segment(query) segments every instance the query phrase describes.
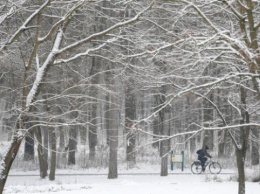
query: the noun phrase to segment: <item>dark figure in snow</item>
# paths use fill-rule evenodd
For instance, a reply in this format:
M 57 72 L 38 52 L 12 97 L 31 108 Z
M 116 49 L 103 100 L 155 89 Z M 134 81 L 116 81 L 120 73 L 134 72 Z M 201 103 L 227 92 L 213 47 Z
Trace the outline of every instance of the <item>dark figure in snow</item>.
M 209 148 L 206 144 L 205 147 L 201 149 L 196 152 L 198 155 L 198 160 L 200 160 L 202 166 L 202 170 L 204 173 L 205 169 L 205 164 L 207 160 L 207 157 L 212 158 L 208 153 L 207 151 Z

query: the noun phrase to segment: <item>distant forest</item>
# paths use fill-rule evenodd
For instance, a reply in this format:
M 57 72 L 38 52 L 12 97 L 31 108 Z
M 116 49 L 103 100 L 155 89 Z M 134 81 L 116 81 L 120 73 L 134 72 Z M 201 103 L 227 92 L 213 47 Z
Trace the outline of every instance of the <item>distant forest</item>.
M 207 145 L 214 158 L 232 157 L 238 168 L 239 194 L 243 193 L 245 185 L 245 166 L 258 166 L 260 157 L 259 123 L 260 77 L 259 18 L 260 2 L 251 0 L 205 0 L 121 0 L 2 0 L 0 5 L 0 145 L 6 145 L 6 154 L 1 151 L 0 184 L 0 193 L 2 193 L 8 174 L 17 154 L 23 153 L 22 160 L 27 161 L 37 160 L 42 178 L 49 176 L 50 181 L 55 179 L 55 169 L 73 165 L 84 167 L 106 166 L 109 170 L 108 178 L 117 178 L 118 160 L 126 162 L 130 168 L 135 167 L 140 157 L 147 157 L 147 161 L 155 155 L 161 164 L 161 176 L 168 176 L 170 153 L 185 151 L 186 160 L 193 160 L 197 149 Z M 22 144 L 23 150 L 19 149 Z

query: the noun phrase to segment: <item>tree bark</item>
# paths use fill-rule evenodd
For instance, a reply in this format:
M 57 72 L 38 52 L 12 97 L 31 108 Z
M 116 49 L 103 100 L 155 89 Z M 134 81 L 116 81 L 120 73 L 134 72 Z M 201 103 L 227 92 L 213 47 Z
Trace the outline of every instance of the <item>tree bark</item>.
M 48 160 L 49 156 L 48 152 L 49 148 L 49 135 L 48 128 L 44 126 L 41 126 L 41 130 L 43 135 L 43 147 L 44 145 L 43 154 L 44 160 L 47 171 L 48 169 Z
M 91 122 L 90 120 L 91 124 L 89 127 L 89 132 L 88 136 L 89 140 L 89 160 L 94 161 L 95 159 L 96 152 L 97 138 L 97 131 L 96 127 L 97 129 L 96 122 L 96 105 L 92 105 L 91 116 Z
M 29 130 L 27 133 L 27 134 L 25 138 L 24 154 L 24 161 L 30 161 L 34 160 L 34 134 L 33 130 Z M 25 128 L 29 128 L 29 126 L 28 126 Z
M 13 162 L 15 159 L 20 147 L 22 140 L 23 139 L 18 139 L 16 136 L 12 141 L 12 142 L 1 164 L 1 167 L 3 167 L 0 172 L 0 194 L 2 194 L 9 172 Z
M 25 135 L 27 136 L 25 136 L 24 153 L 24 161 L 32 161 L 34 158 L 34 133 L 32 127 L 31 129 L 32 125 L 30 122 L 30 121 L 29 117 L 24 117 L 23 124 L 26 129 L 29 129 Z
M 68 151 L 69 151 L 68 158 L 68 165 L 74 165 L 76 164 L 75 155 L 77 147 L 77 140 L 76 142 L 77 135 L 77 131 L 74 127 L 74 129 L 70 129 L 69 136 Z
M 44 159 L 43 149 L 42 142 L 42 136 L 41 131 L 39 127 L 36 128 L 34 133 L 38 143 L 37 149 L 39 162 L 40 176 L 41 178 L 45 178 L 47 175 L 47 170 L 46 163 Z
M 117 156 L 118 142 L 118 123 L 117 125 L 118 119 L 118 106 L 117 108 L 118 102 L 117 97 L 113 95 L 112 97 L 111 95 L 110 118 L 110 127 L 108 132 L 109 142 L 109 166 L 108 179 L 114 179 L 118 178 Z M 114 79 L 113 82 L 112 82 L 115 87 L 117 87 L 116 84 L 117 84 Z
M 136 164 L 136 154 L 135 150 L 136 144 L 136 133 L 133 125 L 134 123 L 133 122 L 136 118 L 136 108 L 135 101 L 136 101 L 131 84 L 133 84 L 131 81 L 129 84 L 128 82 L 126 86 L 125 103 L 125 121 L 126 141 L 126 159 L 129 168 L 133 168 Z
M 19 135 L 19 129 L 23 129 L 24 121 L 24 120 L 25 119 L 21 118 L 17 121 L 16 125 L 17 127 L 17 131 L 14 133 L 12 141 L 9 148 L 2 161 L 0 165 L 0 194 L 2 194 L 4 189 L 5 184 L 8 177 L 9 172 L 13 163 L 13 162 L 15 159 L 19 150 L 21 143 L 24 137 L 25 136 Z
M 56 163 L 56 150 L 57 152 L 56 147 L 56 134 L 55 129 L 52 129 L 50 134 L 51 136 L 51 158 L 50 169 L 49 180 L 55 180 Z
M 259 142 L 258 144 L 257 139 L 259 139 L 259 133 L 258 129 L 252 129 L 251 131 L 253 136 L 252 141 L 251 139 L 252 143 L 251 159 L 251 165 L 254 166 L 259 165 Z
M 165 107 L 158 112 L 158 130 L 160 134 L 160 135 L 165 136 L 165 137 L 170 135 L 169 124 L 169 119 L 168 119 L 170 112 L 168 105 L 167 107 Z M 164 139 L 160 140 L 160 148 L 161 166 L 161 170 L 160 175 L 163 176 L 167 176 L 168 174 L 168 156 L 170 141 L 169 139 Z M 166 100 L 167 86 L 163 85 L 165 86 L 161 86 L 158 90 L 159 94 L 155 96 L 156 106 L 157 108 L 161 108 L 164 104 Z M 161 69 L 164 71 L 166 71 L 166 69 Z
M 244 168 L 246 155 L 248 144 L 249 135 L 250 131 L 250 127 L 248 126 L 246 127 L 240 127 L 239 145 L 236 149 L 236 157 L 238 173 L 238 184 L 239 182 L 238 194 L 245 194 L 245 170 Z M 246 91 L 244 88 L 240 87 L 240 91 L 241 107 L 240 106 L 241 114 L 241 119 L 240 124 L 249 123 L 250 123 L 249 114 L 246 107 L 246 98 L 247 96 Z
M 93 84 L 90 88 L 90 94 L 93 98 L 91 105 L 90 121 L 91 125 L 89 127 L 89 160 L 94 161 L 95 159 L 96 152 L 97 138 L 97 103 L 98 91 L 96 87 L 99 81 L 99 77 L 97 73 L 98 73 L 101 65 L 96 57 L 92 57 L 92 67 L 91 67 L 89 76 L 91 77 L 91 84 Z M 94 31 L 96 31 L 95 28 Z
M 169 146 L 170 141 L 169 139 L 165 139 L 160 142 L 161 144 L 160 148 L 161 162 L 161 171 L 160 175 L 163 176 L 168 176 L 168 158 L 169 150 L 170 144 Z M 161 134 L 165 136 L 169 136 L 169 132 L 168 117 L 169 112 L 163 112 L 167 110 L 163 110 L 159 112 L 160 118 L 160 126 Z
M 238 190 L 238 194 L 245 194 L 245 176 L 244 163 L 244 159 L 245 161 L 243 150 L 241 150 L 237 149 L 236 152 L 236 158 L 238 173 L 238 182 L 239 186 Z
M 117 160 L 117 156 L 118 142 L 118 131 L 116 121 L 112 120 L 111 123 L 111 127 L 109 131 L 109 137 L 110 141 L 109 146 L 109 166 L 108 179 L 114 179 L 118 178 Z M 112 113 L 113 117 L 115 116 L 116 113 Z
M 159 127 L 158 116 L 154 118 L 153 123 L 153 134 L 158 135 L 159 135 Z M 159 148 L 159 144 L 158 137 L 153 136 L 153 141 L 152 146 L 155 148 Z
M 58 168 L 63 167 L 67 165 L 66 156 L 67 155 L 65 151 L 65 131 L 61 125 L 58 130 L 59 131 L 58 135 L 60 136 L 55 138 L 58 139 L 59 137 L 59 143 L 58 150 L 60 153 L 56 156 L 58 157 L 57 161 L 57 166 Z M 62 120 L 60 120 L 60 123 L 62 123 Z

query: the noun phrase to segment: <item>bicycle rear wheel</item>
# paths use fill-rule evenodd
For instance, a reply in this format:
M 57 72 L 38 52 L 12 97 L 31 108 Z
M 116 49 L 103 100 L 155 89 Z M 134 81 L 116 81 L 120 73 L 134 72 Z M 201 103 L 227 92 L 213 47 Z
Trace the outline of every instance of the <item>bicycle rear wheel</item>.
M 221 169 L 221 165 L 217 162 L 213 162 L 209 165 L 209 169 L 212 174 L 219 174 L 220 173 L 222 168 Z
M 202 172 L 202 167 L 200 163 L 201 162 L 193 162 L 191 166 L 191 170 L 193 174 L 201 174 Z

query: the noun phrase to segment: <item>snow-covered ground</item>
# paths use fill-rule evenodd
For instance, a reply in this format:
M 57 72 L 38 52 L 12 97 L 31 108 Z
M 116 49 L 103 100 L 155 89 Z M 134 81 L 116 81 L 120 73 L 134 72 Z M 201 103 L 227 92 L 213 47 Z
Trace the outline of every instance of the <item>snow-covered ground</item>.
M 8 179 L 4 194 L 11 194 L 15 193 L 24 194 L 42 194 L 46 193 L 65 194 L 136 194 L 167 194 L 171 193 L 178 194 L 191 194 L 195 193 L 212 194 L 229 194 L 238 193 L 238 183 L 234 180 L 235 174 L 226 174 L 228 173 L 235 172 L 228 170 L 223 170 L 221 175 L 212 175 L 207 172 L 201 175 L 195 175 L 191 174 L 189 169 L 187 169 L 183 172 L 177 169 L 172 172 L 166 177 L 159 177 L 159 167 L 147 165 L 139 169 L 128 170 L 122 167 L 119 171 L 118 179 L 107 179 L 107 169 L 88 169 L 79 171 L 74 169 L 68 170 L 57 170 L 56 181 L 50 181 L 47 179 L 40 179 L 37 172 L 25 172 L 12 170 L 11 175 Z M 260 188 L 260 183 L 246 182 L 246 194 L 259 194 Z M 140 173 L 155 173 L 145 175 Z M 97 172 L 100 175 L 92 175 Z M 131 173 L 139 173 L 138 175 L 134 175 Z M 35 176 L 23 176 L 29 174 Z M 127 175 L 123 175 L 123 173 L 127 173 Z M 71 175 L 75 173 L 78 175 Z
M 82 168 L 78 166 L 70 167 L 66 165 L 66 170 L 58 169 L 56 171 L 56 181 L 49 181 L 48 178 L 44 179 L 39 179 L 39 171 L 32 171 L 37 168 L 36 164 L 28 162 L 25 165 L 21 154 L 20 158 L 16 158 L 16 164 L 12 168 L 6 184 L 4 194 L 45 194 L 49 193 L 58 194 L 172 194 L 238 194 L 238 184 L 236 181 L 236 174 L 235 163 L 233 169 L 223 169 L 220 175 L 211 175 L 208 171 L 204 174 L 200 175 L 192 175 L 190 169 L 190 164 L 187 160 L 184 171 L 183 173 L 177 165 L 174 171 L 169 170 L 169 176 L 165 177 L 160 177 L 160 165 L 153 163 L 138 163 L 138 167 L 132 169 L 128 169 L 125 163 L 118 165 L 118 179 L 109 180 L 107 178 L 108 168 Z M 260 182 L 255 183 L 248 181 L 246 184 L 246 194 L 259 194 L 260 188 Z M 230 168 L 232 166 L 228 160 L 219 161 L 224 168 Z M 255 169 L 248 169 L 247 175 L 249 176 L 255 172 L 260 172 L 260 168 L 259 166 Z M 1 147 L 0 152 L 1 157 L 2 144 L 0 143 Z

